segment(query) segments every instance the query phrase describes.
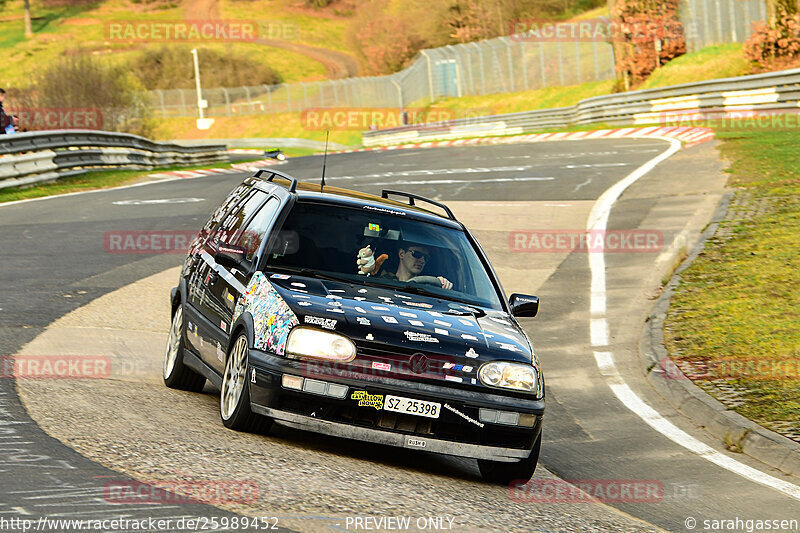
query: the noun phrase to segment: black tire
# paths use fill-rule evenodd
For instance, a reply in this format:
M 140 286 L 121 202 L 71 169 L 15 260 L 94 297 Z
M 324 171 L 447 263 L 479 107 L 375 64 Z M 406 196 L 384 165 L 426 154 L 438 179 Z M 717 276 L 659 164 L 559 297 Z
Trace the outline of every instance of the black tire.
M 183 306 L 181 305 L 174 312 L 166 349 L 162 371 L 162 375 L 165 385 L 170 388 L 194 392 L 198 392 L 202 390 L 207 379 L 185 365 L 183 361 L 185 346 L 185 332 L 183 316 Z
M 260 433 L 266 432 L 272 424 L 272 420 L 252 412 L 250 405 L 249 379 L 247 379 L 247 375 L 249 356 L 249 344 L 245 333 L 240 333 L 231 347 L 227 356 L 226 363 L 220 395 L 220 415 L 223 425 L 232 430 Z
M 537 465 L 541 446 L 542 436 L 540 432 L 529 457 L 519 462 L 501 462 L 479 459 L 478 464 L 483 479 L 488 482 L 497 484 L 508 485 L 515 481 L 525 483 L 530 480 L 534 473 Z

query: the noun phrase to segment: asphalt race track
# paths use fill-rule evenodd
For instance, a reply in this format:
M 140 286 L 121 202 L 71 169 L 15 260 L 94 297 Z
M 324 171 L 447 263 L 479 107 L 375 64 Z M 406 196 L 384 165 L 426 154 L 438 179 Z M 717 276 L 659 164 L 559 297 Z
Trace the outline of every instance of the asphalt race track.
M 548 388 L 542 454 L 534 481 L 543 484 L 561 479 L 603 484 L 612 479 L 659 486 L 657 493 L 608 500 L 606 504 L 583 501 L 528 501 L 481 481 L 474 461 L 428 455 L 278 429 L 265 436 L 226 431 L 219 422 L 214 391 L 192 395 L 163 388 L 158 372 L 139 382 L 108 380 L 42 380 L 29 384 L 0 378 L 0 522 L 13 518 L 157 518 L 258 516 L 277 517 L 278 525 L 294 531 L 363 531 L 348 516 L 443 517 L 443 525 L 455 531 L 704 531 L 703 520 L 800 519 L 799 482 L 726 447 L 669 407 L 644 378 L 637 349 L 643 323 L 669 264 L 669 245 L 703 229 L 724 191 L 715 149 L 709 142 L 674 154 L 635 182 L 611 208 L 608 229 L 658 231 L 664 247 L 652 253 L 607 253 L 605 260 L 606 330 L 598 334 L 592 325 L 592 272 L 587 252 L 536 253 L 529 241 L 514 234 L 528 230 L 563 232 L 582 230 L 596 201 L 612 186 L 671 147 L 658 139 L 611 139 L 336 154 L 328 157 L 326 184 L 378 194 L 385 188 L 405 190 L 446 202 L 478 237 L 495 265 L 507 292 L 534 292 L 542 301 L 539 317 L 522 321 L 542 361 Z M 232 174 L 165 182 L 0 206 L 2 265 L 0 272 L 0 354 L 16 354 L 60 318 L 141 280 L 142 301 L 130 305 L 130 322 L 146 324 L 169 294 L 146 291 L 165 282 L 157 275 L 182 263 L 182 254 L 108 252 L 105 237 L 108 231 L 196 231 L 213 208 L 246 174 Z M 193 479 L 253 479 L 261 489 L 257 501 L 235 505 L 170 502 L 159 504 L 109 503 L 108 482 L 163 478 L 178 472 Z M 632 410 L 636 397 L 689 437 L 679 443 L 655 429 Z M 296 158 L 277 168 L 306 180 L 319 180 L 322 157 Z M 731 463 L 727 469 L 687 449 L 687 442 L 707 444 Z M 614 374 L 609 372 L 595 352 L 613 355 Z M 618 392 L 622 382 L 633 396 L 625 403 Z M 151 333 L 166 338 L 167 320 Z M 751 468 L 766 475 L 754 482 Z M 35 419 L 22 406 L 21 393 Z

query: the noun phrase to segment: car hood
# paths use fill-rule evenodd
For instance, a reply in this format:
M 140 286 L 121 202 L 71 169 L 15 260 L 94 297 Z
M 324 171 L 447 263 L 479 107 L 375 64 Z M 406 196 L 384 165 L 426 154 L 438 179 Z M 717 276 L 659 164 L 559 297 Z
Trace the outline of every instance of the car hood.
M 519 325 L 504 312 L 490 309 L 480 309 L 473 313 L 463 310 L 471 306 L 428 296 L 405 293 L 388 288 L 370 286 L 284 274 L 267 274 L 272 285 L 297 317 L 299 324 L 338 332 L 350 338 L 357 345 L 357 356 L 353 364 L 368 369 L 391 371 L 392 375 L 422 376 L 474 384 L 478 368 L 485 362 L 499 360 L 533 363 L 532 347 Z

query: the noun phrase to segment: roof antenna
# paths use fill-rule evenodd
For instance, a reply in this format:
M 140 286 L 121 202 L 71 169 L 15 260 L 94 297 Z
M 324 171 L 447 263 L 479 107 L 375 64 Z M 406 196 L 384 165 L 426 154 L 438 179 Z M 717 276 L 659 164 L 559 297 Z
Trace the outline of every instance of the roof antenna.
M 324 157 L 322 172 L 321 187 L 321 193 L 325 185 L 325 176 L 327 156 L 328 144 L 329 130 L 326 130 L 326 137 Z

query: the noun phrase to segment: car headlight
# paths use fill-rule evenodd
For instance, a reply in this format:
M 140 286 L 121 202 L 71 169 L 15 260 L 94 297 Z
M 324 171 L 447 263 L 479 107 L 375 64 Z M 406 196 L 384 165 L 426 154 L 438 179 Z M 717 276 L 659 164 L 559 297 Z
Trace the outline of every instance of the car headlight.
M 481 382 L 487 386 L 506 389 L 517 390 L 525 392 L 533 392 L 539 395 L 539 383 L 537 369 L 531 365 L 502 361 L 500 362 L 491 362 L 483 365 L 479 370 L 478 375 Z
M 299 326 L 292 329 L 289 335 L 285 353 L 289 356 L 314 358 L 342 362 L 348 362 L 354 360 L 356 353 L 356 347 L 350 339 L 340 334 Z

